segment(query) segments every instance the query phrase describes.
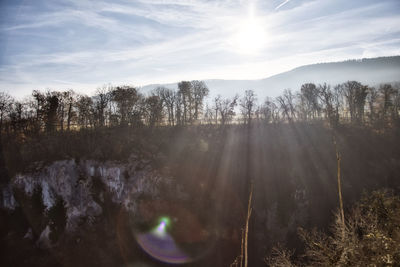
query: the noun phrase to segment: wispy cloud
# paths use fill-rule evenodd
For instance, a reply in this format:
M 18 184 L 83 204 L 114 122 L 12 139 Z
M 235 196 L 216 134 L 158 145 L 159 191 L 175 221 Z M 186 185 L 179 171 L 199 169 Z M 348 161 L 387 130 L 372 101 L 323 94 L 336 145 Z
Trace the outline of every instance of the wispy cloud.
M 400 40 L 400 16 L 396 10 L 400 10 L 400 3 L 396 0 L 375 1 L 371 0 L 306 0 L 290 1 L 220 0 L 215 1 L 199 0 L 161 0 L 115 1 L 59 0 L 50 2 L 39 0 L 35 5 L 20 7 L 16 17 L 0 21 L 0 91 L 13 87 L 28 93 L 31 89 L 53 86 L 57 88 L 75 87 L 94 90 L 95 86 L 110 82 L 142 84 L 148 83 L 173 82 L 181 79 L 230 78 L 262 78 L 304 64 L 333 60 L 399 54 Z M 255 5 L 257 20 L 265 31 L 266 39 L 260 50 L 252 54 L 242 54 L 231 40 L 248 19 L 248 9 L 251 4 Z M 14 6 L 0 6 L 6 10 L 19 8 Z
M 275 8 L 275 10 L 277 10 L 284 6 L 285 5 L 289 2 L 290 2 L 290 0 L 286 0 L 284 1 Z

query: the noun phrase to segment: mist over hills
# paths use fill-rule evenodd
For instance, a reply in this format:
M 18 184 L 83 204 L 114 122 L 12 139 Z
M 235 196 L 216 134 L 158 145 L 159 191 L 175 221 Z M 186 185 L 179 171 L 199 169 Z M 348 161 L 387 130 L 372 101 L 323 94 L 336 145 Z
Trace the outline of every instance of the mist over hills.
M 282 93 L 283 90 L 289 88 L 294 90 L 299 89 L 302 84 L 310 82 L 318 84 L 325 82 L 329 84 L 334 85 L 345 82 L 349 80 L 355 80 L 367 85 L 374 86 L 387 82 L 395 82 L 400 81 L 400 56 L 392 56 L 390 57 L 382 57 L 357 60 L 351 60 L 339 62 L 321 63 L 301 66 L 289 71 L 278 74 L 264 79 L 254 80 L 232 80 L 212 79 L 204 81 L 210 89 L 210 97 L 212 98 L 219 94 L 225 97 L 230 97 L 236 94 L 241 94 L 246 90 L 251 89 L 255 91 L 260 101 L 268 96 L 275 97 Z M 142 87 L 142 92 L 148 92 L 160 86 L 164 86 L 170 88 L 177 88 L 177 83 L 171 83 L 169 84 L 155 84 L 147 85 Z

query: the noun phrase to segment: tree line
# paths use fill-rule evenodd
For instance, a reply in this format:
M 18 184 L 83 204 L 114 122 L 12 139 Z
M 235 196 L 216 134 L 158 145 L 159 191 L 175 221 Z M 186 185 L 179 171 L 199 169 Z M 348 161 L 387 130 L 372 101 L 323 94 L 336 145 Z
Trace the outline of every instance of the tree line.
M 93 96 L 89 96 L 77 93 L 72 90 L 62 91 L 53 91 L 49 90 L 45 92 L 34 90 L 30 96 L 22 101 L 15 100 L 8 94 L 0 91 L 0 132 L 5 133 L 31 133 L 61 131 L 80 129 L 122 126 L 126 127 L 159 126 L 167 125 L 172 126 L 181 126 L 197 124 L 214 124 L 225 125 L 235 123 L 251 124 L 256 121 L 262 123 L 272 123 L 319 120 L 328 122 L 333 128 L 342 123 L 367 124 L 377 126 L 387 126 L 399 121 L 400 103 L 400 84 L 383 84 L 376 88 L 362 84 L 356 81 L 349 81 L 332 87 L 326 83 L 318 85 L 311 83 L 303 84 L 298 92 L 287 89 L 279 96 L 275 98 L 267 97 L 264 102 L 258 103 L 256 93 L 252 90 L 245 90 L 243 97 L 238 95 L 228 98 L 219 95 L 206 103 L 206 99 L 209 94 L 209 89 L 203 81 L 181 81 L 175 89 L 160 87 L 156 88 L 147 95 L 142 94 L 139 89 L 131 86 L 105 86 L 98 88 Z
M 268 123 L 272 123 L 302 121 L 313 121 L 318 120 L 327 121 L 332 127 L 336 127 L 341 123 L 366 124 L 374 126 L 387 126 L 399 121 L 400 109 L 400 84 L 382 84 L 377 88 L 365 85 L 356 81 L 349 81 L 333 87 L 325 83 L 317 85 L 313 83 L 306 83 L 301 86 L 300 90 L 296 91 L 289 89 L 284 90 L 282 94 L 275 98 L 267 97 L 262 103 L 258 103 L 256 93 L 252 90 L 247 90 L 242 97 L 237 96 L 223 99 L 220 95 L 213 100 L 211 105 L 206 106 L 203 119 L 206 123 L 225 124 L 235 121 L 240 123 L 249 124 L 253 121 Z M 239 114 L 236 114 L 239 109 Z
M 18 132 L 30 133 L 61 131 L 86 128 L 95 128 L 121 126 L 130 127 L 169 125 L 186 125 L 195 123 L 201 119 L 204 100 L 210 91 L 203 81 L 183 81 L 178 84 L 178 89 L 174 90 L 163 87 L 159 87 L 146 96 L 137 88 L 130 86 L 105 86 L 98 88 L 93 97 L 77 93 L 72 90 L 62 91 L 50 91 L 42 92 L 35 89 L 30 96 L 22 101 L 15 100 L 8 93 L 0 92 L 0 130 L 7 133 Z

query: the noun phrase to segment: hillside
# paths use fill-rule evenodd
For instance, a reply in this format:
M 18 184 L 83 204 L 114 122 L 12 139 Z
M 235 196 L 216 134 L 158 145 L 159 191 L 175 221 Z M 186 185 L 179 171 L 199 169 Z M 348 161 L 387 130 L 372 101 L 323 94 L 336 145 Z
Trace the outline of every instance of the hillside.
M 283 90 L 289 88 L 296 90 L 304 83 L 312 82 L 317 84 L 326 82 L 333 85 L 350 80 L 356 80 L 362 83 L 373 86 L 385 82 L 395 82 L 400 80 L 400 56 L 394 56 L 390 57 L 384 57 L 338 62 L 323 63 L 301 66 L 292 70 L 263 79 L 257 80 L 226 80 L 218 79 L 204 80 L 207 85 L 214 94 L 210 95 L 211 99 L 217 92 L 223 96 L 228 97 L 241 93 L 245 90 L 251 89 L 255 91 L 260 101 L 268 96 L 275 97 L 282 93 Z M 176 88 L 178 83 L 172 83 L 168 84 L 153 84 L 142 87 L 143 92 L 148 92 L 159 86 L 164 86 L 170 88 Z

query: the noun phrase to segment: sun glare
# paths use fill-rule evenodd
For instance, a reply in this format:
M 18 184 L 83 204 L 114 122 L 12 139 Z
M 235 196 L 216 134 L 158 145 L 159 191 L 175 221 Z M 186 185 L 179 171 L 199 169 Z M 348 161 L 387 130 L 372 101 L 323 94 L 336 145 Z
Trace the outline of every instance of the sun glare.
M 236 32 L 233 37 L 233 43 L 235 50 L 241 53 L 250 54 L 256 54 L 262 50 L 266 43 L 267 39 L 267 31 L 262 19 L 256 16 L 255 15 L 252 8 L 250 8 L 249 16 L 243 20 L 239 22 L 235 30 Z

